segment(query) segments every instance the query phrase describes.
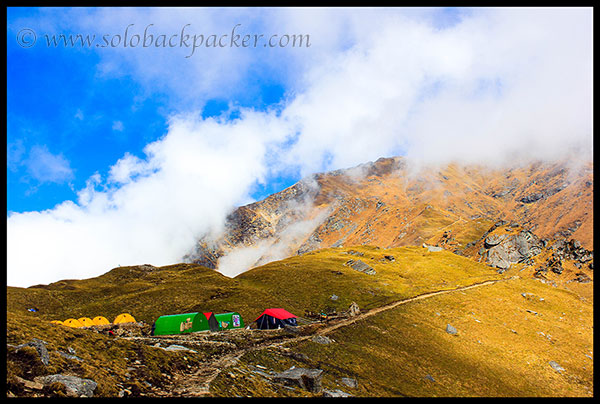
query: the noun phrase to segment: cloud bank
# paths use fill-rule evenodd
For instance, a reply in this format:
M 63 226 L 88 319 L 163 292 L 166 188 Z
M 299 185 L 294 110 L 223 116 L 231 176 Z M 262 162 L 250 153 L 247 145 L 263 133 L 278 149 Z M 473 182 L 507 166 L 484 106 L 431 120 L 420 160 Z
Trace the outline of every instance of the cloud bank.
M 99 75 L 127 72 L 149 92 L 159 76 L 166 78 L 156 85 L 176 99 L 184 94 L 186 100 L 239 93 L 256 69 L 273 70 L 278 76 L 286 76 L 286 98 L 272 110 L 260 111 L 230 106 L 240 114 L 236 119 L 201 118 L 198 112 L 202 102 L 172 117 L 164 137 L 146 146 L 144 156 L 125 155 L 110 168 L 107 175 L 93 175 L 78 195 L 77 203 L 68 201 L 41 212 L 12 213 L 8 215 L 8 285 L 25 286 L 68 278 L 97 276 L 116 266 L 149 263 L 157 266 L 181 261 L 199 235 L 220 228 L 228 212 L 237 205 L 249 202 L 252 187 L 286 172 L 299 171 L 303 176 L 314 172 L 349 167 L 384 156 L 401 155 L 424 164 L 449 162 L 503 164 L 524 159 L 555 159 L 574 149 L 583 160 L 592 157 L 592 13 L 590 9 L 478 9 L 460 16 L 452 25 L 439 27 L 429 10 L 412 11 L 271 9 L 257 17 L 257 29 L 275 32 L 283 26 L 312 33 L 312 51 L 274 53 L 225 51 L 184 64 L 178 56 L 162 54 L 151 65 L 141 52 L 114 52 L 100 55 Z M 139 12 L 128 8 L 115 19 L 103 8 L 80 24 L 100 24 L 104 28 L 128 21 L 168 20 L 157 10 Z M 217 9 L 197 13 L 213 28 L 233 25 L 242 18 L 258 14 L 256 10 L 234 10 L 222 13 Z M 190 17 L 186 13 L 166 10 L 171 26 L 182 26 Z

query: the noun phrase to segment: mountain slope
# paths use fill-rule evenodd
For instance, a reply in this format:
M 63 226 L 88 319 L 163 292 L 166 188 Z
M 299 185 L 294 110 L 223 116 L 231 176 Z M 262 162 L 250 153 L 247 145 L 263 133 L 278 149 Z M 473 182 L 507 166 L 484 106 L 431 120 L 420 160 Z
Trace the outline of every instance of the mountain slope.
M 588 250 L 593 249 L 593 175 L 591 163 L 575 169 L 564 163 L 537 163 L 510 169 L 491 169 L 478 166 L 462 167 L 455 164 L 440 168 L 426 168 L 416 171 L 401 158 L 384 158 L 350 169 L 315 175 L 261 201 L 238 208 L 228 217 L 225 230 L 220 234 L 208 234 L 201 238 L 195 248 L 185 259 L 233 275 L 270 261 L 322 248 L 350 245 L 375 245 L 386 248 L 427 243 L 436 244 L 445 232 L 452 233 L 452 251 L 461 251 L 477 240 L 499 220 L 515 222 L 540 237 L 552 240 L 575 238 Z
M 340 389 L 355 396 L 592 396 L 593 315 L 592 300 L 582 296 L 593 296 L 593 283 L 579 284 L 579 290 L 554 287 L 517 269 L 501 274 L 486 265 L 447 251 L 432 252 L 422 247 L 383 248 L 360 246 L 319 250 L 263 265 L 232 279 L 192 263 L 157 268 L 149 266 L 117 268 L 98 278 L 64 281 L 27 288 L 7 288 L 8 389 L 14 394 L 51 396 L 62 395 L 54 386 L 32 391 L 21 381 L 64 371 L 99 383 L 96 396 L 112 397 L 127 389 L 132 396 L 189 396 L 197 394 L 215 396 L 319 396 L 301 389 L 287 389 L 265 376 L 266 372 L 281 372 L 292 366 L 323 369 L 323 389 Z M 283 307 L 301 317 L 310 318 L 310 313 L 330 312 L 332 320 L 304 325 L 295 334 L 284 330 L 239 330 L 175 337 L 150 337 L 144 332 L 128 337 L 49 324 L 51 320 L 82 316 L 111 315 L 125 311 L 149 325 L 160 315 L 191 311 L 239 311 L 248 325 L 267 307 Z M 34 349 L 27 351 L 11 348 L 35 338 L 45 340 L 50 354 L 50 365 L 42 366 Z M 357 303 L 361 313 L 355 320 L 344 315 L 352 302 Z M 169 352 L 156 346 L 182 345 L 195 350 Z M 351 389 L 340 383 L 341 377 L 358 380 L 358 387 Z M 61 356 L 72 347 L 82 362 Z M 548 364 L 552 360 L 567 370 L 560 374 Z M 459 332 L 453 336 L 444 330 L 451 323 Z M 30 306 L 39 307 L 39 313 L 27 312 Z M 316 336 L 327 337 L 325 345 Z M 208 386 L 196 384 L 210 379 Z M 236 359 L 222 363 L 227 356 Z

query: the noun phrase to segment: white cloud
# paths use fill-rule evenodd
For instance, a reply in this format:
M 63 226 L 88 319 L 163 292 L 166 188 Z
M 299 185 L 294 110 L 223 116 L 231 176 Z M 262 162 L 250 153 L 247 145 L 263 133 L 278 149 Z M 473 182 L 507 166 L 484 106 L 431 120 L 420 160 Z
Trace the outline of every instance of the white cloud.
M 166 30 L 180 27 L 193 16 L 195 25 L 210 33 L 256 18 L 253 28 L 276 33 L 280 27 L 311 33 L 312 51 L 276 50 L 270 53 L 251 49 L 210 52 L 188 59 L 162 51 L 151 64 L 144 50 L 116 50 L 102 53 L 101 75 L 131 74 L 147 91 L 164 91 L 196 108 L 200 99 L 240 94 L 257 65 L 285 78 L 289 91 L 279 113 L 244 110 L 236 121 L 203 120 L 192 114 L 174 116 L 164 137 L 146 146 L 144 159 L 127 153 L 112 166 L 104 184 L 99 176 L 93 176 L 79 193 L 79 203 L 66 202 L 46 211 L 13 214 L 8 217 L 8 285 L 25 285 L 98 275 L 117 265 L 149 263 L 159 265 L 177 262 L 188 252 L 197 236 L 210 229 L 219 230 L 229 209 L 248 200 L 252 184 L 296 167 L 305 175 L 316 171 L 347 167 L 385 156 L 402 154 L 424 163 L 453 161 L 496 163 L 525 158 L 556 158 L 575 145 L 591 152 L 592 25 L 590 9 L 477 9 L 452 26 L 442 29 L 433 25 L 429 10 L 402 12 L 395 10 L 272 9 L 265 13 L 253 10 L 146 10 L 126 9 L 115 16 L 109 9 L 100 9 L 78 20 L 79 27 L 107 28 L 152 22 Z M 46 157 L 56 175 L 69 173 L 63 159 Z M 259 250 L 243 251 L 253 259 L 262 254 Z M 40 178 L 47 174 L 42 170 L 34 170 Z
M 48 150 L 47 146 L 43 145 L 42 146 L 36 145 L 30 149 L 28 157 L 24 162 L 28 174 L 33 178 L 41 183 L 49 182 L 62 183 L 73 178 L 73 172 L 67 159 L 60 153 L 55 155 Z
M 114 121 L 112 125 L 112 130 L 122 132 L 124 129 L 124 125 L 122 121 Z
M 284 129 L 274 115 L 242 111 L 241 119 L 221 124 L 212 119 L 201 120 L 190 117 L 176 117 L 172 119 L 168 132 L 163 138 L 145 147 L 146 159 L 140 159 L 128 154 L 111 168 L 110 177 L 103 189 L 100 175 L 96 174 L 89 179 L 85 188 L 79 191 L 77 204 L 67 201 L 51 209 L 39 212 L 12 213 L 8 217 L 8 272 L 7 281 L 9 285 L 26 286 L 69 278 L 83 278 L 99 275 L 116 266 L 144 263 L 163 265 L 179 262 L 202 230 L 221 227 L 225 216 L 239 201 L 248 198 L 248 192 L 255 180 L 264 177 L 266 170 L 264 159 L 266 145 L 272 141 L 281 141 L 285 136 Z

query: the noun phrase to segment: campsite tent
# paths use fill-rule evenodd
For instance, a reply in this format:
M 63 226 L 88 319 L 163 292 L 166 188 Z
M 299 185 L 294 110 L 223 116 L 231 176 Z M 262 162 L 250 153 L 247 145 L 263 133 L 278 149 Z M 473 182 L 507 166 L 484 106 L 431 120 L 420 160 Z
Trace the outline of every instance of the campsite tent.
M 209 321 L 203 313 L 194 312 L 196 313 L 189 313 L 179 314 L 160 316 L 154 323 L 153 335 L 170 335 L 194 332 L 199 331 L 210 330 L 210 326 Z
M 281 308 L 273 308 L 267 309 L 255 320 L 259 329 L 274 329 L 286 326 L 296 326 L 297 324 L 296 320 L 297 316 L 294 315 Z
M 217 331 L 221 328 L 220 327 L 219 323 L 215 316 L 212 312 L 206 312 L 202 314 L 204 314 L 208 321 L 210 331 Z
M 101 316 L 97 316 L 92 319 L 94 325 L 103 325 L 110 324 L 110 322 L 105 317 Z
M 71 318 L 64 321 L 63 324 L 70 327 L 77 328 L 83 327 L 83 326 L 77 319 Z
M 236 312 L 230 312 L 226 313 L 214 314 L 221 328 L 222 329 L 244 328 L 244 322 L 240 314 Z
M 125 323 L 132 323 L 136 322 L 135 318 L 129 314 L 127 313 L 123 313 L 119 315 L 118 315 L 113 322 L 114 324 Z
M 55 320 L 51 321 L 51 323 L 59 325 L 64 325 L 64 323 L 62 321 L 58 320 Z
M 95 325 L 91 318 L 83 317 L 81 318 L 79 318 L 78 321 L 85 327 L 89 327 Z

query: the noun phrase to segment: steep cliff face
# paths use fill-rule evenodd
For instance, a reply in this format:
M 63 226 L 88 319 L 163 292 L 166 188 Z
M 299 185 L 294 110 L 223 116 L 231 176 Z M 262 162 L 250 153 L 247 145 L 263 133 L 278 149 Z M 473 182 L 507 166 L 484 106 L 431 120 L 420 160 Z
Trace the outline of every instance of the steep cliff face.
M 518 224 L 520 230 L 548 240 L 578 240 L 585 249 L 593 250 L 593 173 L 591 163 L 572 169 L 565 163 L 539 163 L 508 169 L 490 169 L 485 167 L 452 165 L 417 169 L 401 158 L 384 158 L 352 168 L 315 175 L 261 201 L 238 208 L 228 217 L 226 227 L 220 235 L 207 235 L 199 240 L 197 246 L 185 260 L 220 269 L 235 262 L 237 273 L 260 264 L 321 248 L 360 245 L 387 247 L 428 244 L 441 246 L 453 252 L 475 256 L 473 247 L 498 220 Z

